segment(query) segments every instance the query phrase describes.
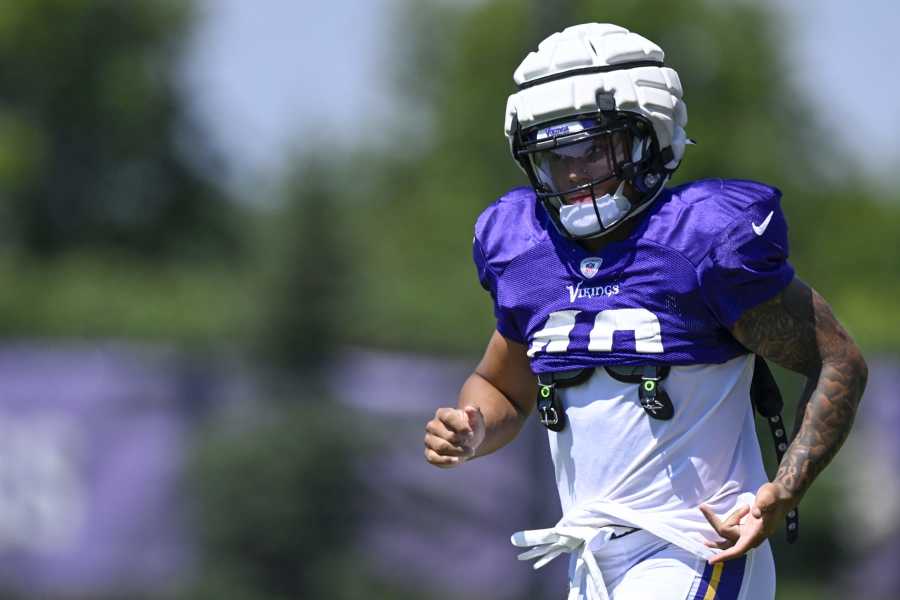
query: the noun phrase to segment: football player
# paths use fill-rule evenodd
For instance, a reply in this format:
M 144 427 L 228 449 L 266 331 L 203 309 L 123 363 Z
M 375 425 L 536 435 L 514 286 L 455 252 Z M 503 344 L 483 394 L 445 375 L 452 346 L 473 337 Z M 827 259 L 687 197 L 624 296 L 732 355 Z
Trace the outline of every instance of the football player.
M 564 516 L 553 528 L 514 534 L 513 544 L 533 548 L 519 558 L 538 558 L 537 567 L 563 553 L 570 553 L 570 598 L 763 600 L 774 598 L 774 564 L 767 539 L 787 516 L 789 530 L 795 529 L 798 503 L 847 436 L 868 375 L 863 356 L 822 297 L 797 278 L 788 260 L 788 237 L 778 189 L 753 181 L 712 179 L 665 187 L 685 153 L 687 113 L 677 72 L 663 65 L 664 53 L 656 44 L 619 26 L 592 23 L 571 27 L 544 40 L 514 71 L 518 91 L 508 99 L 505 126 L 512 154 L 532 184 L 509 191 L 485 210 L 476 223 L 473 255 L 481 283 L 492 296 L 497 324 L 480 364 L 462 387 L 456 408 L 441 408 L 426 426 L 425 457 L 435 467 L 452 467 L 496 450 L 514 438 L 534 408 L 547 431 Z M 771 483 L 764 472 L 751 403 L 751 383 L 766 367 L 761 356 L 809 378 L 793 441 L 788 445 L 781 422 L 772 416 L 783 459 Z

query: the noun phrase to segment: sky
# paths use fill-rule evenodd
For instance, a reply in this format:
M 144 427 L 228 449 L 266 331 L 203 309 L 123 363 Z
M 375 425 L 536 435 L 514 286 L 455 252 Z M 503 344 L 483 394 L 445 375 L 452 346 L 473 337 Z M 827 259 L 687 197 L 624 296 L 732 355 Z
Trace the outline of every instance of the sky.
M 264 0 L 255 3 L 244 0 L 200 0 L 202 16 L 187 57 L 185 68 L 187 90 L 202 121 L 235 169 L 237 177 L 264 176 L 277 170 L 309 136 L 333 138 L 340 143 L 350 143 L 358 117 L 386 100 L 379 93 L 380 55 L 385 42 L 387 0 L 339 0 L 335 2 Z
M 200 118 L 231 165 L 235 182 L 271 177 L 309 137 L 332 139 L 336 145 L 351 145 L 361 116 L 383 113 L 390 104 L 390 91 L 384 88 L 384 60 L 388 49 L 391 0 L 348 0 L 328 2 L 285 0 L 206 0 L 201 5 L 201 19 L 185 60 L 185 87 Z M 900 6 L 889 0 L 877 0 L 851 5 L 842 0 L 769 0 L 787 19 L 796 35 L 787 41 L 792 76 L 808 91 L 826 126 L 837 142 L 848 146 L 874 172 L 895 174 L 900 164 L 900 79 L 897 66 L 896 36 L 900 28 Z

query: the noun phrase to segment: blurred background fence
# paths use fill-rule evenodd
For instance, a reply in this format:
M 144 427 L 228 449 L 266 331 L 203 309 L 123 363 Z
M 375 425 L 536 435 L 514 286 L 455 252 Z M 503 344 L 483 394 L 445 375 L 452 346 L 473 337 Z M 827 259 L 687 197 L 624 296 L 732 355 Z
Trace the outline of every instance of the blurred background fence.
M 479 356 L 493 326 L 489 297 L 479 288 L 469 257 L 473 220 L 494 197 L 524 180 L 509 157 L 500 124 L 515 65 L 540 39 L 570 23 L 617 22 L 660 43 L 683 80 L 694 139 L 675 183 L 705 176 L 759 179 L 783 189 L 796 271 L 826 296 L 870 357 L 871 382 L 848 446 L 805 499 L 802 542 L 791 548 L 776 540 L 780 599 L 899 598 L 900 451 L 899 361 L 900 223 L 897 80 L 888 43 L 900 17 L 886 0 L 852 14 L 833 1 L 785 6 L 732 0 L 564 2 L 401 0 L 327 4 L 225 0 L 24 0 L 0 5 L 0 461 L 0 598 L 224 598 L 545 599 L 563 597 L 565 565 L 554 564 L 538 574 L 516 560 L 509 533 L 555 523 L 559 510 L 543 434 L 535 423 L 499 454 L 450 472 L 432 469 L 421 458 L 422 427 L 437 407 L 454 403 L 456 390 Z M 788 397 L 800 394 L 797 378 L 780 373 Z

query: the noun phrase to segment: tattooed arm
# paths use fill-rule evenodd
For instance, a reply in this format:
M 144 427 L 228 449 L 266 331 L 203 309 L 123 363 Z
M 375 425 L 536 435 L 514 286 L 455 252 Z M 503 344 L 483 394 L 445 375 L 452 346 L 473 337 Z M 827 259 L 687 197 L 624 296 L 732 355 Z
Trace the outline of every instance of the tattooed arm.
M 798 279 L 794 279 L 778 296 L 745 312 L 734 325 L 732 333 L 747 349 L 788 369 L 805 375 L 809 380 L 797 414 L 794 439 L 784 456 L 774 480 L 760 488 L 753 507 L 735 514 L 726 522 L 721 522 L 704 507 L 703 512 L 726 541 L 718 545 L 728 549 L 711 562 L 719 562 L 742 554 L 772 534 L 785 514 L 796 507 L 816 477 L 830 462 L 848 436 L 867 378 L 867 367 L 858 347 L 837 320 L 824 299 Z
M 798 408 L 798 425 L 795 438 L 785 455 L 775 479 L 798 503 L 815 478 L 832 459 L 848 435 L 867 377 L 867 367 L 859 349 L 834 316 L 829 306 L 822 297 L 796 278 L 781 294 L 744 314 L 733 327 L 733 334 L 748 349 L 788 369 L 806 375 L 810 380 L 807 390 L 812 390 Z

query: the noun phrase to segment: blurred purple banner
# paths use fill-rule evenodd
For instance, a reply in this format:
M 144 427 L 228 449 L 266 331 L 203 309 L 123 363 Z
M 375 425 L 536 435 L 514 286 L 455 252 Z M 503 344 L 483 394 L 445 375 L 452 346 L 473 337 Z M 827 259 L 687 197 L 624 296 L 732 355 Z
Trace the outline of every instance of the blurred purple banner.
M 9 343 L 0 348 L 0 582 L 0 587 L 43 597 L 80 597 L 93 592 L 128 589 L 150 592 L 171 586 L 190 565 L 190 544 L 184 529 L 179 483 L 190 429 L 214 397 L 223 398 L 230 384 L 224 376 L 172 352 L 116 344 L 47 346 Z
M 843 535 L 843 541 L 858 559 L 855 565 L 842 574 L 846 597 L 862 597 L 872 600 L 895 600 L 900 597 L 900 528 L 900 402 L 897 397 L 900 386 L 900 361 L 883 356 L 869 360 L 869 380 L 851 435 L 835 462 L 843 487 L 843 513 L 847 515 L 846 525 L 837 528 Z

